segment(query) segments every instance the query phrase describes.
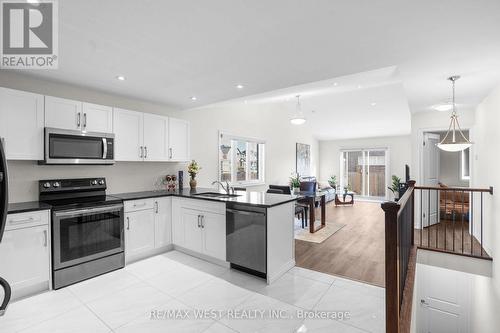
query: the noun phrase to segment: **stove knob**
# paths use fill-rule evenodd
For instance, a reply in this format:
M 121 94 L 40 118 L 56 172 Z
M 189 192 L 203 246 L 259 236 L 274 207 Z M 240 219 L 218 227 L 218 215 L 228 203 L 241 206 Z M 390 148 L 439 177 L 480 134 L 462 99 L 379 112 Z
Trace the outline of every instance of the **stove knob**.
M 51 186 L 50 182 L 47 182 L 43 184 L 43 187 L 46 189 L 50 188 Z
M 91 183 L 91 185 L 97 185 L 98 184 L 97 180 L 93 180 Z
M 105 183 L 105 182 L 102 178 L 100 181 L 99 179 L 99 184 L 102 185 L 106 184 Z
M 58 188 L 60 185 L 60 183 L 58 182 L 54 182 L 53 185 L 54 188 Z

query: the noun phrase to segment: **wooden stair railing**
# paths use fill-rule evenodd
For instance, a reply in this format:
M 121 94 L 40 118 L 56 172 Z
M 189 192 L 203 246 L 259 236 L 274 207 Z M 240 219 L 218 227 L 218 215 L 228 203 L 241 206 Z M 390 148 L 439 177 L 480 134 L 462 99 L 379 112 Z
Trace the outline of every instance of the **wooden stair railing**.
M 411 320 L 411 310 L 416 260 L 416 251 L 414 245 L 414 195 L 415 181 L 410 181 L 408 185 L 408 189 L 398 202 L 384 202 L 381 206 L 385 213 L 385 268 L 386 312 L 386 333 L 409 332 Z
M 415 181 L 409 181 L 407 190 L 398 202 L 385 202 L 380 205 L 385 213 L 385 274 L 386 296 L 386 333 L 410 333 L 413 294 L 415 278 L 417 248 L 462 255 L 491 260 L 483 248 L 483 193 L 493 194 L 493 188 L 484 189 L 478 188 L 458 188 L 415 186 Z M 431 193 L 435 194 L 437 214 L 434 225 L 431 220 Z M 420 199 L 419 224 L 415 225 L 415 198 L 417 192 Z M 475 216 L 479 214 L 479 232 L 474 227 Z M 479 195 L 479 201 L 474 209 L 474 193 Z M 427 212 L 423 211 L 423 200 L 427 200 Z M 450 197 L 453 197 L 452 206 L 448 206 Z M 470 205 L 465 205 L 466 198 L 470 198 Z M 466 244 L 470 242 L 470 248 L 468 253 Z M 423 196 L 424 191 L 428 191 L 426 197 Z M 474 235 L 479 233 L 479 241 Z M 427 224 L 423 222 L 427 215 Z M 475 210 L 480 211 L 476 215 Z M 442 239 L 439 241 L 440 233 Z

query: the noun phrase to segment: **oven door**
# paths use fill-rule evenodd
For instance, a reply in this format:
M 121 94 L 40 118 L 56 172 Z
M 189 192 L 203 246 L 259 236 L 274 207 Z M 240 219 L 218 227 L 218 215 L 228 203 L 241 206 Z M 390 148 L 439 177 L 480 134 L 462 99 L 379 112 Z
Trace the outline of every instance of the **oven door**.
M 114 164 L 114 158 L 113 149 L 114 147 L 114 134 L 108 133 L 93 133 L 68 130 L 51 128 L 45 128 L 45 155 L 44 164 Z
M 86 209 L 59 211 L 53 211 L 52 228 L 53 252 L 53 264 L 55 270 L 75 265 L 121 252 L 124 252 L 124 230 L 123 207 L 122 203 L 117 205 L 103 206 Z

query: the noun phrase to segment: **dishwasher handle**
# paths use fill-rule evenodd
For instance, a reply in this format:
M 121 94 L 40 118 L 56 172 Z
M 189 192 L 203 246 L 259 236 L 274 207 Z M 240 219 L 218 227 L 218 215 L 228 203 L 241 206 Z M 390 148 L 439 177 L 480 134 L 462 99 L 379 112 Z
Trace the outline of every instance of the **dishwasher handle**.
M 255 212 L 240 210 L 231 209 L 227 208 L 226 211 L 231 213 L 245 215 L 254 215 L 265 216 L 266 214 L 262 212 Z

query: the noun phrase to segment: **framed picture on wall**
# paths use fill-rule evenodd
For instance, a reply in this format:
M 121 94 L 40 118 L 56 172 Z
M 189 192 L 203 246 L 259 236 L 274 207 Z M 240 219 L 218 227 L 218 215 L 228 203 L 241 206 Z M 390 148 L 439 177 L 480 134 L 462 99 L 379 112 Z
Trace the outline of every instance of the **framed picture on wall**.
M 309 144 L 296 143 L 296 171 L 300 177 L 306 177 L 311 175 L 311 171 L 310 169 L 311 165 L 311 161 L 310 146 Z

